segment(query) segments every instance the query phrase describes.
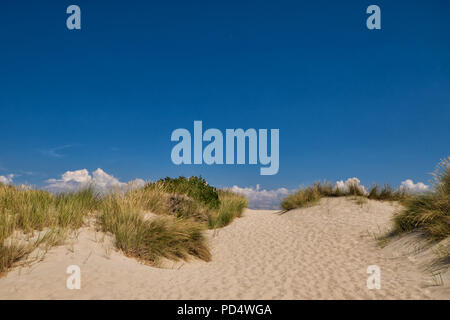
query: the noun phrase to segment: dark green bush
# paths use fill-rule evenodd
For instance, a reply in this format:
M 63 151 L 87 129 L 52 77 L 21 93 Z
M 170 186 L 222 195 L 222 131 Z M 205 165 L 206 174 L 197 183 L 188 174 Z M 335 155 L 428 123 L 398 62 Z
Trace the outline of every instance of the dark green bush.
M 219 196 L 216 188 L 209 185 L 206 180 L 201 177 L 197 177 L 195 176 L 188 178 L 181 176 L 177 178 L 173 178 L 167 177 L 156 182 L 148 184 L 145 188 L 159 188 L 164 192 L 178 194 L 183 194 L 189 197 L 202 203 L 211 209 L 216 209 L 220 206 Z

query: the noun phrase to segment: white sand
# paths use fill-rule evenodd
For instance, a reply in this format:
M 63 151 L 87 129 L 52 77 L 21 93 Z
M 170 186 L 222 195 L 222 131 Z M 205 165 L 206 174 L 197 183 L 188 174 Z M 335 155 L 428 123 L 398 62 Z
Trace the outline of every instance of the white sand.
M 214 234 L 209 230 L 212 259 L 209 263 L 197 261 L 173 265 L 172 269 L 156 268 L 141 264 L 133 259 L 125 257 L 114 249 L 109 238 L 88 228 L 82 229 L 77 240 L 72 244 L 53 248 L 42 261 L 27 267 L 13 270 L 0 280 L 0 299 L 219 299 L 422 299 L 439 298 L 450 299 L 448 283 L 443 286 L 435 286 L 435 281 L 411 252 L 399 250 L 397 242 L 381 250 L 370 233 L 388 229 L 394 207 L 387 203 L 370 201 L 362 207 L 345 198 L 323 199 L 321 205 L 292 211 L 279 215 L 272 211 L 247 210 L 244 216 Z M 73 264 L 79 265 L 81 269 L 81 290 L 66 289 L 66 267 Z M 375 264 L 381 268 L 381 290 L 369 290 L 366 285 L 368 266 Z

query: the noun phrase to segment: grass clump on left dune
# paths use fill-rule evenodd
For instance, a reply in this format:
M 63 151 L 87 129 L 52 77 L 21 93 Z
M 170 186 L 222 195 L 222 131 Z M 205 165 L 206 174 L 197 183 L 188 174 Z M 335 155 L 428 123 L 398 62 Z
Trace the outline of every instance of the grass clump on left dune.
M 211 257 L 203 234 L 204 226 L 195 221 L 167 216 L 162 216 L 150 219 L 146 219 L 143 210 L 134 204 L 125 196 L 114 194 L 109 196 L 104 200 L 99 213 L 98 220 L 100 225 L 104 231 L 112 233 L 115 237 L 116 246 L 129 256 L 135 257 L 142 261 L 152 264 L 157 264 L 161 257 L 175 260 L 182 259 L 186 259 L 190 256 L 194 256 L 204 260 L 209 261 Z
M 6 271 L 26 257 L 37 248 L 45 244 L 45 250 L 64 241 L 68 233 L 83 226 L 88 216 L 95 217 L 101 230 L 114 234 L 116 246 L 126 254 L 151 264 L 157 264 L 161 257 L 172 259 L 187 259 L 190 255 L 208 261 L 211 257 L 204 234 L 205 229 L 223 227 L 241 215 L 244 209 L 248 204 L 246 198 L 229 191 L 217 190 L 200 177 L 180 178 L 168 178 L 149 184 L 142 188 L 125 191 L 116 190 L 100 195 L 90 187 L 74 192 L 54 194 L 41 190 L 25 189 L 13 186 L 0 184 L 0 274 Z M 156 214 L 156 216 L 148 217 L 148 213 Z
M 103 230 L 112 233 L 115 237 L 116 245 L 126 254 L 137 258 L 151 264 L 157 264 L 161 257 L 177 260 L 182 259 L 187 259 L 192 256 L 208 261 L 211 257 L 203 231 L 208 228 L 219 228 L 227 225 L 232 222 L 234 218 L 241 216 L 248 203 L 245 197 L 226 190 L 218 190 L 208 185 L 204 179 L 196 177 L 186 178 L 181 177 L 177 178 L 168 178 L 147 185 L 143 188 L 130 191 L 125 194 L 112 194 L 104 199 L 99 211 L 98 219 Z M 158 215 L 148 217 L 148 212 Z
M 69 231 L 80 228 L 86 215 L 91 211 L 95 210 L 99 202 L 99 198 L 91 188 L 72 193 L 67 193 L 54 196 L 43 190 L 31 190 L 0 184 L 0 273 L 5 272 L 17 262 L 26 256 L 39 246 L 44 245 L 50 246 L 62 242 Z M 21 239 L 16 239 L 19 234 Z

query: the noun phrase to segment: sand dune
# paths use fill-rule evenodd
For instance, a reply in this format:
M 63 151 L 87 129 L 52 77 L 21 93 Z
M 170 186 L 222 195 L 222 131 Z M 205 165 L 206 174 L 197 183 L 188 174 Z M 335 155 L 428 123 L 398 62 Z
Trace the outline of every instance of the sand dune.
M 44 260 L 27 267 L 13 270 L 0 280 L 0 299 L 236 299 L 422 299 L 439 298 L 450 299 L 448 283 L 438 286 L 413 253 L 399 250 L 397 242 L 383 249 L 378 246 L 372 234 L 388 228 L 395 207 L 388 203 L 371 201 L 361 206 L 346 198 L 331 199 L 323 199 L 320 205 L 308 208 L 295 210 L 279 215 L 275 211 L 247 210 L 244 216 L 226 227 L 215 232 L 208 231 L 213 258 L 211 262 L 165 263 L 165 268 L 156 268 L 141 264 L 135 260 L 124 256 L 114 249 L 110 238 L 89 228 L 81 229 L 77 239 L 67 245 L 54 248 L 45 256 Z M 81 267 L 81 290 L 68 290 L 66 286 L 66 267 L 73 264 Z M 381 269 L 381 290 L 369 290 L 366 285 L 367 275 L 366 270 L 369 265 L 378 265 Z

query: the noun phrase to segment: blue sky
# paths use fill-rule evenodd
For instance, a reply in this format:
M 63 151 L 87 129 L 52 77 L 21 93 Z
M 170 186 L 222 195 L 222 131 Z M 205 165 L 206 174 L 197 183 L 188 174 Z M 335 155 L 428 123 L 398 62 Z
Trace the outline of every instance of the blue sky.
M 376 182 L 398 185 L 406 179 L 427 182 L 430 178 L 428 174 L 441 159 L 449 155 L 450 120 L 450 5 L 448 1 L 228 1 L 45 1 L 3 0 L 0 5 L 0 175 L 14 174 L 14 182 L 45 186 L 46 179 L 59 178 L 64 172 L 86 168 L 90 172 L 99 168 L 123 181 L 139 178 L 152 180 L 167 176 L 200 174 L 216 186 L 260 186 L 265 189 L 292 188 L 321 179 L 334 181 L 356 176 L 366 185 Z M 202 120 L 204 128 L 280 128 L 280 170 L 276 176 L 260 176 L 259 165 L 229 166 L 185 165 L 177 166 L 172 163 L 170 133 L 177 128 L 193 129 L 193 120 Z M 66 27 L 66 7 L 72 4 L 80 5 L 82 15 L 82 30 L 70 32 Z M 381 30 L 367 30 L 365 10 L 371 3 L 381 7 Z

